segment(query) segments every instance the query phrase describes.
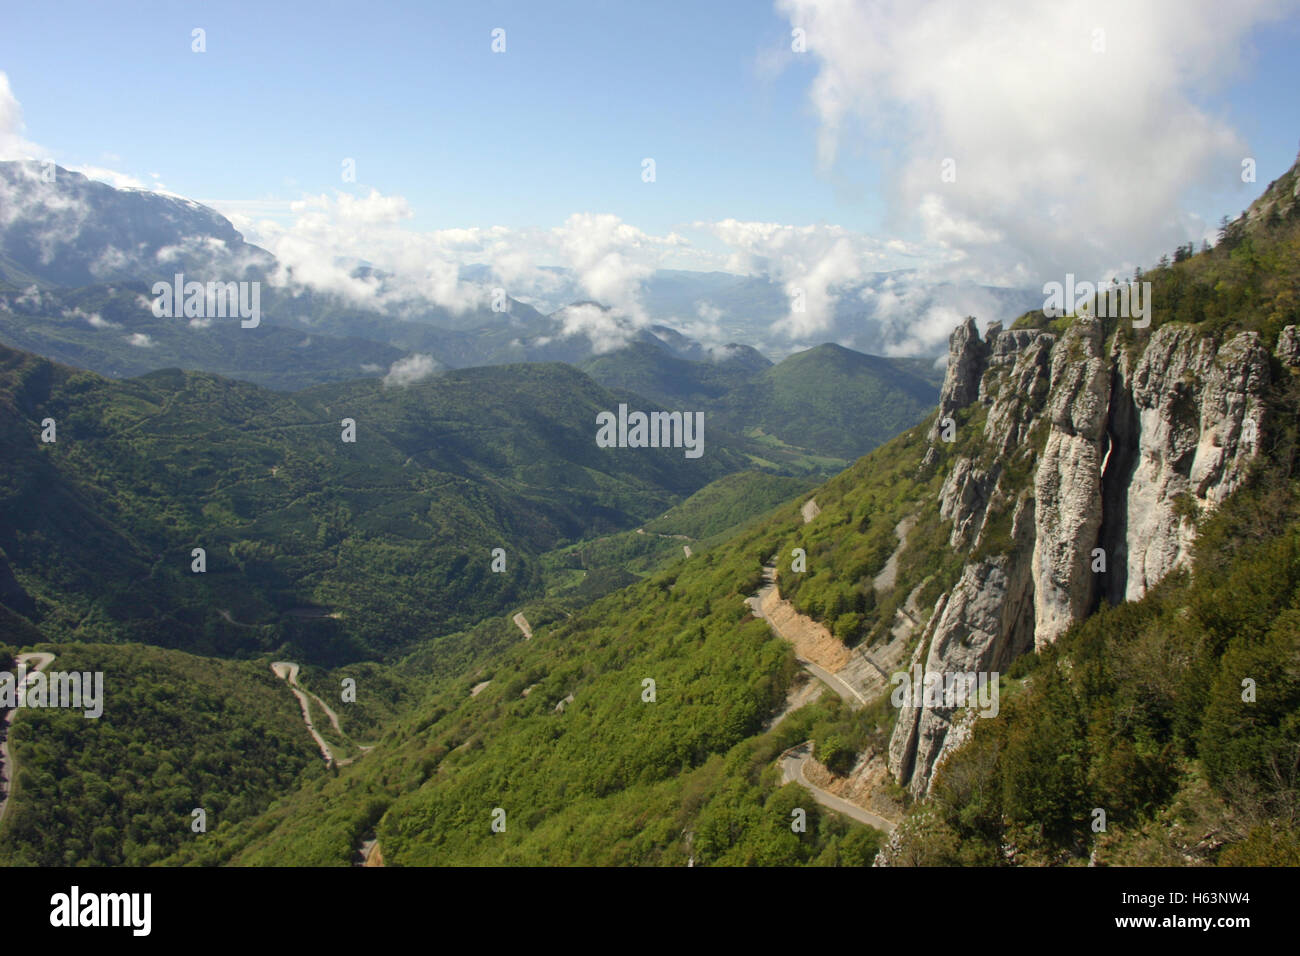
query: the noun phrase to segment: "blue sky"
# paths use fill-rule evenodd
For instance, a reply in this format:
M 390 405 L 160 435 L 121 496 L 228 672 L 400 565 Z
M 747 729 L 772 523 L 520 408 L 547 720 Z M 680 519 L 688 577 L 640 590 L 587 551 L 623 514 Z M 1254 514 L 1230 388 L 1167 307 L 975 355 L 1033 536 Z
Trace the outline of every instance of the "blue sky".
M 765 3 L 308 3 L 95 3 L 8 4 L 0 40 L 0 63 L 25 111 L 28 137 L 68 161 L 118 167 L 146 181 L 152 171 L 177 193 L 204 198 L 288 198 L 342 187 L 338 168 L 344 156 L 358 159 L 358 184 L 408 197 L 420 226 L 548 226 L 579 210 L 610 212 L 655 233 L 692 220 L 730 218 L 794 223 L 833 222 L 854 229 L 878 229 L 882 212 L 872 144 L 864 143 L 830 172 L 816 168 L 816 119 L 806 100 L 813 65 L 795 61 L 781 73 L 761 68 L 763 54 L 789 46 L 790 20 Z M 1300 34 L 1295 22 L 1258 31 L 1250 71 L 1207 104 L 1226 113 L 1248 140 L 1265 176 L 1289 167 L 1300 141 L 1300 67 L 1294 54 Z M 640 160 L 655 157 L 658 177 L 653 189 L 640 181 Z M 506 54 L 490 52 L 490 30 L 506 28 Z M 191 53 L 190 30 L 207 30 L 207 53 Z
M 1087 276 L 1149 263 L 1181 242 L 1211 234 L 1221 214 L 1236 214 L 1294 161 L 1300 141 L 1300 7 L 1280 0 L 1063 0 L 1049 5 L 1025 0 L 804 0 L 641 4 L 608 2 L 316 3 L 10 3 L 0 37 L 0 82 L 7 78 L 8 104 L 0 100 L 0 140 L 113 181 L 154 186 L 214 204 L 255 240 L 329 285 L 332 259 L 349 255 L 395 269 L 438 263 L 487 262 L 524 293 L 543 281 L 534 267 L 555 263 L 574 269 L 587 294 L 635 313 L 638 284 L 655 267 L 718 268 L 761 275 L 810 293 L 812 331 L 843 285 L 870 271 L 921 266 L 935 276 L 1032 288 L 1069 270 Z M 1242 183 L 1239 163 L 1248 156 L 1257 164 L 1257 183 Z M 206 30 L 206 53 L 191 52 L 191 30 Z M 506 29 L 506 52 L 493 54 L 491 30 Z M 807 31 L 807 52 L 791 50 L 795 27 Z M 344 158 L 356 159 L 356 183 L 340 178 Z M 940 181 L 940 163 L 954 158 L 955 182 Z M 641 181 L 645 157 L 656 160 L 656 182 Z M 447 288 L 446 272 L 432 269 L 425 285 Z
M 610 211 L 655 232 L 694 219 L 768 219 L 786 222 L 837 221 L 863 228 L 872 220 L 874 202 L 840 203 L 831 184 L 813 174 L 816 122 L 805 102 L 808 69 L 762 76 L 758 54 L 788 42 L 789 26 L 762 4 L 405 3 L 213 4 L 138 3 L 128 8 L 96 2 L 59 5 L 15 5 L 5 14 L 9 26 L 0 37 L 0 61 L 26 114 L 29 137 L 62 157 L 124 169 L 143 179 L 157 171 L 170 189 L 193 197 L 280 198 L 340 188 L 340 160 L 357 159 L 358 185 L 406 195 L 423 226 L 547 226 L 578 210 Z M 207 31 L 207 53 L 191 53 L 190 30 L 199 25 Z M 658 163 L 654 189 L 641 181 L 641 160 L 649 155 Z M 492 54 L 490 30 L 506 29 L 506 53 Z

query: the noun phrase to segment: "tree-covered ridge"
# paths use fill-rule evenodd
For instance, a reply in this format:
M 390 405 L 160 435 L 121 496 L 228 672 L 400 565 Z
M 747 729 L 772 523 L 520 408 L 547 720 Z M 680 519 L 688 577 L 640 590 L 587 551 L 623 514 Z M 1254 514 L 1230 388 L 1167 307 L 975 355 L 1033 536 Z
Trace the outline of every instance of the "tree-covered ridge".
M 771 736 L 761 733 L 796 672 L 787 647 L 742 602 L 759 587 L 765 558 L 787 542 L 800 542 L 822 523 L 843 529 L 849 515 L 873 502 L 899 516 L 915 511 L 935 477 L 921 483 L 894 480 L 919 462 L 927 443 L 919 427 L 895 440 L 816 492 L 828 508 L 809 526 L 800 515 L 801 497 L 780 505 L 745 531 L 582 609 L 533 620 L 534 641 L 511 643 L 509 621 L 486 622 L 466 648 L 496 640 L 500 652 L 465 665 L 410 716 L 394 723 L 367 759 L 280 802 L 256 821 L 220 830 L 204 852 L 186 848 L 177 862 L 260 864 L 343 864 L 352 860 L 361 841 L 379 835 L 386 863 L 465 862 L 683 863 L 694 854 L 697 864 L 866 863 L 874 853 L 878 835 L 818 810 L 804 790 L 781 784 L 775 758 L 786 748 L 812 737 L 831 756 L 887 737 L 890 714 L 848 710 L 832 699 L 792 714 Z M 504 800 L 527 808 L 517 841 L 490 841 L 490 812 Z M 747 481 L 728 478 L 706 494 L 728 510 Z M 711 524 L 711 512 L 682 506 L 664 517 Z M 789 825 L 793 805 L 809 810 L 809 832 L 796 838 Z M 900 588 L 929 572 L 917 557 L 900 574 Z M 433 665 L 438 656 L 420 654 L 402 666 L 417 669 Z M 646 676 L 656 680 L 656 702 L 641 702 Z M 621 538 L 680 543 L 632 531 Z M 473 698 L 471 688 L 491 681 Z
M 459 629 L 544 590 L 536 555 L 563 542 L 631 526 L 745 462 L 716 434 L 704 459 L 689 461 L 676 449 L 599 449 L 593 439 L 596 411 L 611 407 L 614 398 L 575 370 L 559 365 L 466 370 L 401 389 L 363 381 L 287 396 L 205 374 L 162 371 L 128 382 L 111 382 L 5 349 L 0 355 L 0 441 L 8 464 L 0 483 L 0 550 L 50 639 L 135 640 L 211 653 L 260 652 L 285 645 L 305 659 L 340 660 L 365 656 Z M 507 550 L 505 573 L 490 572 L 491 548 Z M 341 442 L 343 418 L 356 420 L 357 442 Z M 194 547 L 206 549 L 206 573 L 191 572 Z M 39 441 L 47 417 L 56 421 L 57 442 Z
M 175 862 L 258 864 L 343 864 L 351 861 L 361 841 L 377 835 L 387 864 L 524 863 L 573 864 L 737 864 L 866 863 L 875 851 L 877 835 L 820 812 L 801 788 L 781 785 L 776 758 L 784 749 L 853 719 L 834 701 L 803 709 L 766 735 L 763 726 L 780 704 L 797 668 L 788 647 L 749 613 L 742 600 L 760 581 L 756 531 L 551 623 L 454 681 L 388 730 L 375 751 L 331 780 L 315 782 L 250 823 L 222 828 L 207 847 L 186 847 Z M 796 834 L 790 826 L 794 806 L 808 810 L 808 833 Z M 497 806 L 506 810 L 506 831 L 494 835 L 490 817 Z
M 771 454 L 795 449 L 851 461 L 923 418 L 938 397 L 938 385 L 933 370 L 922 361 L 868 355 L 828 343 L 796 354 L 766 367 L 744 360 L 688 361 L 644 342 L 623 349 L 586 360 L 581 367 L 599 382 L 647 396 L 667 406 L 700 409 L 727 428 L 765 442 Z
M 687 548 L 696 551 L 723 542 L 764 517 L 775 505 L 814 485 L 811 479 L 745 471 L 716 480 L 638 529 L 583 540 L 547 553 L 541 560 L 548 587 L 548 607 L 571 610 L 685 559 Z M 533 619 L 536 602 L 530 602 L 529 620 Z
M 683 864 L 694 855 L 696 864 L 866 864 L 874 854 L 879 834 L 819 810 L 803 788 L 782 784 L 776 758 L 785 749 L 811 737 L 838 764 L 856 748 L 888 736 L 890 713 L 850 711 L 833 698 L 791 714 L 772 735 L 761 733 L 797 672 L 788 648 L 742 602 L 759 588 L 764 560 L 787 542 L 799 542 L 821 525 L 844 528 L 842 514 L 873 502 L 899 516 L 917 509 L 932 481 L 900 483 L 894 479 L 917 464 L 927 444 L 919 427 L 895 440 L 816 492 L 828 507 L 812 525 L 803 524 L 800 498 L 781 504 L 738 534 L 684 559 L 679 540 L 626 531 L 613 540 L 663 542 L 672 564 L 647 579 L 584 607 L 525 605 L 536 636 L 524 643 L 506 618 L 496 618 L 404 661 L 404 674 L 434 673 L 432 696 L 390 726 L 367 758 L 278 802 L 258 819 L 220 828 L 206 845 L 185 847 L 173 862 L 298 865 L 347 864 L 363 840 L 379 836 L 386 863 L 529 862 Z M 665 527 L 712 528 L 717 513 L 743 514 L 748 486 L 771 491 L 762 477 L 729 476 L 664 516 Z M 522 820 L 507 808 L 507 834 L 514 827 L 515 841 L 491 840 L 490 812 L 504 801 L 525 809 Z M 808 811 L 809 831 L 796 837 L 789 824 L 794 805 Z M 645 677 L 655 679 L 656 701 L 642 703 Z M 907 583 L 928 571 L 915 559 L 907 564 Z M 449 667 L 446 652 L 454 645 L 464 649 Z
M 681 535 L 697 540 L 705 540 L 733 529 L 814 487 L 816 483 L 806 478 L 774 475 L 756 471 L 746 471 L 724 477 L 703 488 L 661 516 L 645 523 L 645 533 Z
M 193 831 L 194 809 L 204 809 L 207 828 L 255 817 L 279 794 L 324 771 L 321 757 L 303 725 L 297 702 L 264 662 L 228 662 L 140 645 L 41 645 L 57 654 L 48 671 L 103 672 L 103 714 L 88 720 L 80 710 L 23 708 L 15 714 L 9 743 L 19 771 L 0 837 L 0 865 L 150 865 L 207 836 Z

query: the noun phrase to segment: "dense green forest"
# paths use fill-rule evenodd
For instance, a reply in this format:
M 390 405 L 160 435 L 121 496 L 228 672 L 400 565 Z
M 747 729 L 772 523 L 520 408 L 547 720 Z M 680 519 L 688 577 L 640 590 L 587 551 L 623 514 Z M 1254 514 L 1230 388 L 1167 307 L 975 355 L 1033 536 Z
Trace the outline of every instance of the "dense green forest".
M 432 696 L 433 700 L 468 698 L 467 686 L 485 680 L 499 681 L 497 660 L 521 642 L 518 630 L 503 615 L 422 645 L 393 665 L 359 661 L 329 669 L 308 665 L 300 673 L 301 683 L 324 696 L 335 697 L 344 677 L 356 681 L 356 702 L 334 705 L 343 722 L 346 740 L 342 745 L 317 713 L 317 724 L 336 751 L 356 755 L 355 741 L 376 744 L 385 752 L 403 738 L 403 726 L 425 719 L 418 705 Z M 723 479 L 662 515 L 669 527 L 712 532 L 714 539 L 727 535 L 726 520 L 742 524 L 759 514 L 788 491 L 807 487 L 807 481 L 749 472 Z M 298 804 L 281 799 L 257 824 L 248 820 L 242 804 L 219 815 L 210 813 L 214 832 L 188 842 L 176 843 L 176 834 L 152 834 L 148 851 L 126 825 L 103 829 L 92 862 L 153 862 L 159 858 L 159 846 L 178 851 L 180 860 L 217 860 L 234 834 L 243 839 Z M 360 765 L 338 769 L 338 780 L 324 770 L 287 689 L 278 685 L 263 662 L 238 665 L 263 697 L 267 688 L 279 707 L 293 718 L 285 729 L 308 759 L 302 771 L 306 795 L 335 786 L 356 787 L 373 767 L 385 781 L 394 773 L 392 761 L 377 754 L 357 756 Z M 149 682 L 159 678 L 157 660 L 177 669 L 195 667 L 200 659 L 132 644 L 109 647 L 90 645 L 107 672 L 125 674 L 140 682 L 130 705 L 152 711 L 151 721 L 174 721 L 175 696 L 145 694 Z M 54 814 L 70 796 L 58 783 L 76 762 L 72 755 L 59 748 L 40 747 L 18 750 L 25 780 L 40 779 L 44 787 L 26 786 L 15 804 L 27 809 L 13 826 Z M 346 838 L 334 841 L 335 855 L 319 857 L 318 862 L 347 863 L 355 846 L 357 827 L 372 826 L 374 806 L 387 806 L 391 795 L 377 802 L 347 798 L 337 812 L 325 811 L 329 825 L 319 827 L 320 835 L 306 838 L 291 853 L 311 852 L 316 840 L 331 837 L 336 814 L 342 821 Z M 832 816 L 822 821 L 808 800 L 810 830 L 821 842 L 799 845 L 799 860 L 813 853 L 823 862 L 835 862 L 842 836 L 861 828 L 844 824 Z M 523 606 L 535 628 L 552 629 L 579 608 L 600 595 L 576 593 L 529 603 Z M 203 751 L 212 744 L 186 725 L 171 736 L 177 749 L 195 754 L 196 766 L 206 767 L 214 762 Z M 664 542 L 670 550 L 659 563 L 669 564 L 682 560 L 679 540 L 626 532 L 619 536 L 639 542 Z M 850 838 L 849 843 L 865 858 L 874 852 L 875 836 Z M 46 850 L 45 862 L 77 851 L 57 842 Z M 766 789 L 746 785 L 745 800 L 763 802 Z M 71 745 L 81 724 L 69 724 L 70 716 L 56 714 L 69 728 L 64 741 Z M 51 725 L 38 718 L 22 734 L 46 733 Z M 129 758 L 112 782 L 114 789 L 132 772 Z M 97 779 L 108 771 L 98 761 L 82 772 Z M 718 778 L 720 764 L 715 762 L 699 780 Z M 59 645 L 58 667 L 66 663 L 64 645 Z M 272 788 L 261 795 L 259 807 L 268 803 Z M 134 757 L 142 753 L 140 746 L 125 746 Z M 282 793 L 297 789 L 282 780 Z M 783 737 L 780 749 L 798 741 Z M 277 859 L 271 850 L 257 859 Z M 233 692 L 231 707 L 243 698 Z M 258 696 L 254 710 L 266 705 Z M 768 651 L 783 650 L 773 642 Z M 489 699 L 493 685 L 481 697 Z
M 771 452 L 784 459 L 792 447 L 848 462 L 873 449 L 923 417 L 936 402 L 943 373 L 922 360 L 874 357 L 829 343 L 792 355 L 777 364 L 761 368 L 749 360 L 690 362 L 644 343 L 585 360 L 580 367 L 609 388 L 624 388 L 657 401 L 666 407 L 699 409 L 730 430 L 765 439 Z
M 684 864 L 693 855 L 698 863 L 865 864 L 875 852 L 877 833 L 821 813 L 800 788 L 781 785 L 775 759 L 783 749 L 813 736 L 818 724 L 837 727 L 855 719 L 833 701 L 806 708 L 766 735 L 763 725 L 782 699 L 796 669 L 790 649 L 749 613 L 742 600 L 759 582 L 755 532 L 723 548 L 604 598 L 567 619 L 553 623 L 450 685 L 388 731 L 378 750 L 334 778 L 313 783 L 250 825 L 220 828 L 207 844 L 183 847 L 176 862 L 346 864 L 362 840 L 377 833 L 387 864 L 470 863 Z M 809 832 L 797 835 L 789 828 L 790 810 L 797 805 L 808 810 Z M 490 828 L 493 809 L 506 810 L 506 831 L 495 835 Z M 484 680 L 492 681 L 475 697 L 469 689 Z
M 747 471 L 723 478 L 705 487 L 663 515 L 644 524 L 646 534 L 683 535 L 691 539 L 703 541 L 732 530 L 815 486 L 815 482 L 808 479 L 775 475 L 754 471 Z
M 261 812 L 276 796 L 325 771 L 322 759 L 304 728 L 296 700 L 264 662 L 229 662 L 139 645 L 60 645 L 48 670 L 103 673 L 103 714 L 91 720 L 80 710 L 23 708 L 15 716 L 9 738 L 19 772 L 0 842 L 0 865 L 146 865 L 158 862 L 189 843 L 205 841 L 207 834 L 193 832 L 194 809 L 204 809 L 208 828 L 245 820 Z
M 614 398 L 574 370 L 558 365 L 466 370 L 401 390 L 363 381 L 286 396 L 204 374 L 164 371 L 119 384 L 5 349 L 0 355 L 0 442 L 8 465 L 0 479 L 0 561 L 13 572 L 8 602 L 55 640 L 138 641 L 211 654 L 257 654 L 281 647 L 306 660 L 341 662 L 395 650 L 440 633 L 456 631 L 546 591 L 538 555 L 564 543 L 632 526 L 747 462 L 716 434 L 704 459 L 688 460 L 676 450 L 599 449 L 592 440 L 596 411 L 610 406 Z M 343 418 L 356 421 L 356 443 L 341 442 Z M 46 418 L 57 423 L 56 442 L 39 441 Z M 205 549 L 206 572 L 192 571 L 195 547 Z M 491 571 L 494 548 L 504 549 L 505 571 Z

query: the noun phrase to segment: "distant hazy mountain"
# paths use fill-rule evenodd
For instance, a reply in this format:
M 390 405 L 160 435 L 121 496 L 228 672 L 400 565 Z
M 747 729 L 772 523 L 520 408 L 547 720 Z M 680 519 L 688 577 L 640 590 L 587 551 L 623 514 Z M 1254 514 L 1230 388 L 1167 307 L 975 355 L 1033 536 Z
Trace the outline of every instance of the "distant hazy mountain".
M 0 281 L 16 289 L 29 285 L 72 287 L 129 279 L 162 278 L 176 272 L 221 272 L 226 279 L 255 278 L 274 266 L 274 258 L 262 248 L 247 243 L 226 218 L 198 202 L 139 189 L 118 189 L 63 168 L 34 162 L 0 162 Z
M 832 314 L 799 335 L 791 335 L 789 298 L 783 284 L 765 277 L 661 269 L 644 281 L 641 296 L 650 327 L 589 301 L 572 272 L 551 266 L 556 285 L 545 301 L 508 300 L 509 311 L 493 312 L 485 295 L 497 282 L 487 265 L 464 265 L 459 278 L 486 291 L 482 304 L 458 313 L 404 293 L 397 278 L 358 260 L 351 275 L 373 285 L 374 299 L 360 303 L 302 285 L 265 250 L 246 241 L 227 219 L 211 209 L 186 199 L 135 189 L 117 189 L 68 170 L 31 162 L 0 162 L 0 295 L 0 340 L 116 376 L 154 367 L 134 333 L 144 334 L 175 363 L 227 374 L 279 388 L 370 373 L 361 369 L 420 353 L 444 368 L 532 361 L 577 362 L 651 336 L 685 359 L 707 360 L 709 349 L 681 331 L 687 328 L 709 342 L 742 342 L 776 359 L 830 341 L 870 354 L 942 355 L 947 330 L 968 313 L 1011 319 L 1042 302 L 1039 291 L 928 282 L 910 272 L 877 273 L 838 289 Z M 165 328 L 148 321 L 147 302 L 153 283 L 181 272 L 200 281 L 261 280 L 261 324 L 301 330 L 304 338 L 282 338 L 265 331 L 252 335 L 228 324 L 191 337 L 184 322 Z M 16 300 L 36 291 L 100 289 L 77 296 L 88 301 L 125 289 L 141 296 L 140 315 L 121 315 L 124 335 L 101 334 L 106 326 L 39 328 L 37 319 L 59 325 L 69 307 L 59 297 L 37 309 Z M 313 334 L 317 355 L 305 362 L 290 348 Z M 282 382 L 266 375 L 266 368 L 297 368 Z
M 733 345 L 717 352 L 715 360 L 691 361 L 649 342 L 643 342 L 585 361 L 581 367 L 606 387 L 627 389 L 671 407 L 701 409 L 724 426 L 755 438 L 772 437 L 784 444 L 848 460 L 860 456 L 923 418 L 937 399 L 942 376 L 925 360 L 880 358 L 830 344 L 791 355 L 775 366 L 748 346 Z
M 782 283 L 764 277 L 661 269 L 646 280 L 642 289 L 646 312 L 656 321 L 672 325 L 709 321 L 716 325 L 719 339 L 746 342 L 775 359 L 829 341 L 869 354 L 907 354 L 940 357 L 946 353 L 946 332 L 967 314 L 1010 320 L 1042 304 L 1042 291 L 978 285 L 974 283 L 935 283 L 907 270 L 871 273 L 862 280 L 836 288 L 837 299 L 823 326 L 811 333 L 790 334 L 791 300 Z
M 824 324 L 812 332 L 791 335 L 791 301 L 783 283 L 765 276 L 666 269 L 656 271 L 642 282 L 640 301 L 645 314 L 654 325 L 690 330 L 704 324 L 714 327 L 709 342 L 745 342 L 774 359 L 830 341 L 870 354 L 910 354 L 936 359 L 946 355 L 946 333 L 968 314 L 1008 321 L 1043 303 L 1041 290 L 989 286 L 966 282 L 935 282 L 911 270 L 869 273 L 860 280 L 835 287 L 837 299 Z M 541 311 L 551 313 L 586 297 L 576 274 L 556 266 L 550 269 L 556 284 L 548 296 L 528 300 Z M 487 266 L 470 266 L 461 275 L 490 283 L 492 274 Z
M 506 312 L 493 311 L 488 300 L 459 314 L 423 300 L 402 298 L 388 284 L 394 277 L 358 262 L 351 274 L 374 284 L 376 305 L 362 305 L 297 283 L 269 252 L 249 243 L 220 213 L 192 201 L 137 189 L 117 189 L 63 168 L 31 162 L 0 162 L 0 341 L 114 376 L 135 374 L 168 364 L 223 373 L 280 389 L 386 372 L 392 362 L 415 353 L 429 356 L 438 367 L 462 367 L 530 361 L 579 361 L 602 348 L 598 329 L 587 329 L 567 309 L 550 316 L 511 298 Z M 259 281 L 260 314 L 257 328 L 241 328 L 238 322 L 218 319 L 210 323 L 152 316 L 153 283 L 171 280 L 178 273 L 196 282 Z
M 408 350 L 368 338 L 324 334 L 318 330 L 266 322 L 255 329 L 243 329 L 235 318 L 193 323 L 185 319 L 157 318 L 142 301 L 149 288 L 134 281 L 116 286 L 99 285 L 68 289 L 33 289 L 23 292 L 0 292 L 0 342 L 114 378 L 138 376 L 161 367 L 179 367 L 211 372 L 281 390 L 292 390 L 319 383 L 386 374 L 392 365 L 409 354 Z

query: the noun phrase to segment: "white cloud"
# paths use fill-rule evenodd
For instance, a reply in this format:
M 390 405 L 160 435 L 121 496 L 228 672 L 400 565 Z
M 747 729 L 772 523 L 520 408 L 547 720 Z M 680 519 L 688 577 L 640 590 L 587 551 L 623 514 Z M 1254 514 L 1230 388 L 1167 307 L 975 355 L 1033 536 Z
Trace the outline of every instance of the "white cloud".
M 585 291 L 594 299 L 627 315 L 640 325 L 647 322 L 640 298 L 640 283 L 653 272 L 664 251 L 687 244 L 685 239 L 673 233 L 659 237 L 648 234 L 611 214 L 572 214 L 555 233 L 567 260 Z
M 218 204 L 232 213 L 232 222 L 279 259 L 282 269 L 275 283 L 286 286 L 307 286 L 339 296 L 357 305 L 401 311 L 430 302 L 460 313 L 485 301 L 483 289 L 459 281 L 459 266 L 444 250 L 466 243 L 466 229 L 447 234 L 414 232 L 399 225 L 413 215 L 404 197 L 383 195 L 374 190 L 360 198 L 340 192 L 332 196 L 318 195 L 289 204 L 289 223 L 268 218 L 249 220 L 245 203 Z M 356 273 L 360 264 L 369 263 L 386 276 Z
M 11 89 L 7 75 L 0 70 L 0 160 L 10 161 L 17 160 L 31 160 L 45 158 L 37 146 L 23 137 L 24 125 L 22 108 Z
M 856 346 L 902 353 L 942 348 L 952 325 L 971 307 L 987 308 L 1001 316 L 1002 305 L 968 284 L 938 296 L 925 294 L 915 283 L 861 288 L 874 273 L 941 262 L 961 263 L 960 253 L 941 243 L 872 237 L 833 225 L 797 225 L 729 220 L 691 223 L 663 234 L 648 233 L 611 214 L 579 213 L 553 228 L 513 229 L 499 226 L 417 232 L 406 227 L 408 203 L 373 192 L 365 199 L 316 197 L 297 206 L 300 214 L 288 226 L 269 220 L 235 223 L 282 260 L 294 282 L 339 294 L 357 303 L 401 313 L 430 302 L 454 309 L 487 304 L 492 288 L 503 287 L 511 297 L 556 311 L 560 338 L 587 337 L 598 353 L 620 347 L 651 322 L 642 302 L 642 284 L 656 269 L 678 267 L 718 269 L 771 279 L 791 297 L 802 295 L 804 311 L 790 310 L 772 325 L 776 343 L 754 342 L 770 350 L 778 343 L 809 345 L 859 334 Z M 692 313 L 676 316 L 669 324 L 709 347 L 736 341 L 736 327 L 745 317 L 731 316 L 712 302 L 697 302 Z M 863 294 L 862 314 L 882 326 L 857 330 L 843 315 L 845 295 Z M 725 252 L 706 251 L 687 236 L 699 237 Z M 353 274 L 363 260 L 375 271 Z M 540 347 L 551 339 L 533 336 L 530 343 Z M 470 265 L 477 267 L 472 282 L 464 277 Z M 583 298 L 600 305 L 572 305 Z
M 120 324 L 104 319 L 100 313 L 88 313 L 80 308 L 75 308 L 70 310 L 64 310 L 62 314 L 64 318 L 75 319 L 82 319 L 95 328 L 99 329 L 116 328 L 120 328 Z
M 597 300 L 638 325 L 646 321 L 640 299 L 641 281 L 675 257 L 692 252 L 688 239 L 675 233 L 651 235 L 610 214 L 575 213 L 557 227 L 516 229 L 496 226 L 418 231 L 408 227 L 412 212 L 406 199 L 373 191 L 363 198 L 344 193 L 315 196 L 283 206 L 273 201 L 210 201 L 253 241 L 275 255 L 285 268 L 276 281 L 285 285 L 303 285 L 342 296 L 353 303 L 400 313 L 413 311 L 430 302 L 457 313 L 488 306 L 493 288 L 503 288 L 509 296 L 549 311 L 584 297 Z M 469 265 L 488 266 L 488 275 L 467 280 L 463 270 Z M 357 274 L 358 265 L 371 265 L 373 272 Z
M 704 322 L 713 324 L 718 322 L 723 316 L 723 310 L 716 306 L 708 302 L 700 302 L 697 306 L 697 314 Z
M 118 189 L 126 189 L 131 188 L 161 191 L 157 183 L 148 184 L 128 174 L 100 166 L 88 165 L 70 165 L 64 168 L 80 173 L 88 178 L 104 182 Z
M 790 339 L 801 339 L 827 332 L 834 322 L 834 308 L 844 288 L 859 282 L 867 273 L 885 270 L 909 261 L 925 261 L 943 250 L 894 240 L 884 241 L 834 225 L 796 226 L 765 222 L 744 222 L 730 219 L 719 222 L 696 222 L 693 226 L 711 233 L 733 250 L 726 270 L 751 275 L 762 275 L 783 285 L 789 301 L 789 312 L 775 324 L 774 329 Z
M 718 363 L 723 362 L 742 354 L 742 349 L 738 344 L 730 343 L 732 344 L 710 346 L 707 350 L 711 361 Z
M 616 310 L 589 303 L 566 307 L 557 314 L 562 324 L 561 336 L 566 338 L 581 335 L 588 338 L 595 353 L 600 354 L 619 348 L 627 344 L 635 332 L 634 324 Z
M 127 337 L 128 344 L 135 347 L 146 348 L 154 347 L 155 343 L 150 336 L 144 333 L 133 333 Z
M 413 384 L 429 377 L 434 374 L 437 369 L 437 364 L 431 355 L 423 354 L 414 354 L 393 362 L 382 381 L 385 387 L 401 387 Z
M 15 167 L 16 176 L 0 180 L 0 227 L 7 227 L 16 222 L 30 221 L 35 225 L 34 238 L 40 250 L 41 262 L 46 263 L 52 261 L 57 249 L 76 238 L 88 213 L 84 203 L 43 180 L 44 166 L 31 162 L 24 162 Z
M 843 169 L 860 141 L 879 139 L 896 147 L 884 170 L 886 189 L 903 215 L 915 211 L 923 236 L 954 251 L 961 266 L 953 273 L 1001 284 L 1038 284 L 1060 271 L 1100 276 L 1149 261 L 1205 227 L 1182 209 L 1181 199 L 1195 186 L 1230 186 L 1249 150 L 1227 122 L 1199 106 L 1199 98 L 1240 67 L 1252 30 L 1296 7 L 1294 0 L 1157 0 L 1136 4 L 1123 0 L 1012 0 L 975 4 L 957 0 L 889 0 L 865 5 L 832 0 L 777 0 L 776 8 L 807 33 L 808 53 L 818 68 L 809 96 L 820 121 L 818 153 L 824 167 Z M 956 182 L 941 180 L 941 163 L 955 159 Z

